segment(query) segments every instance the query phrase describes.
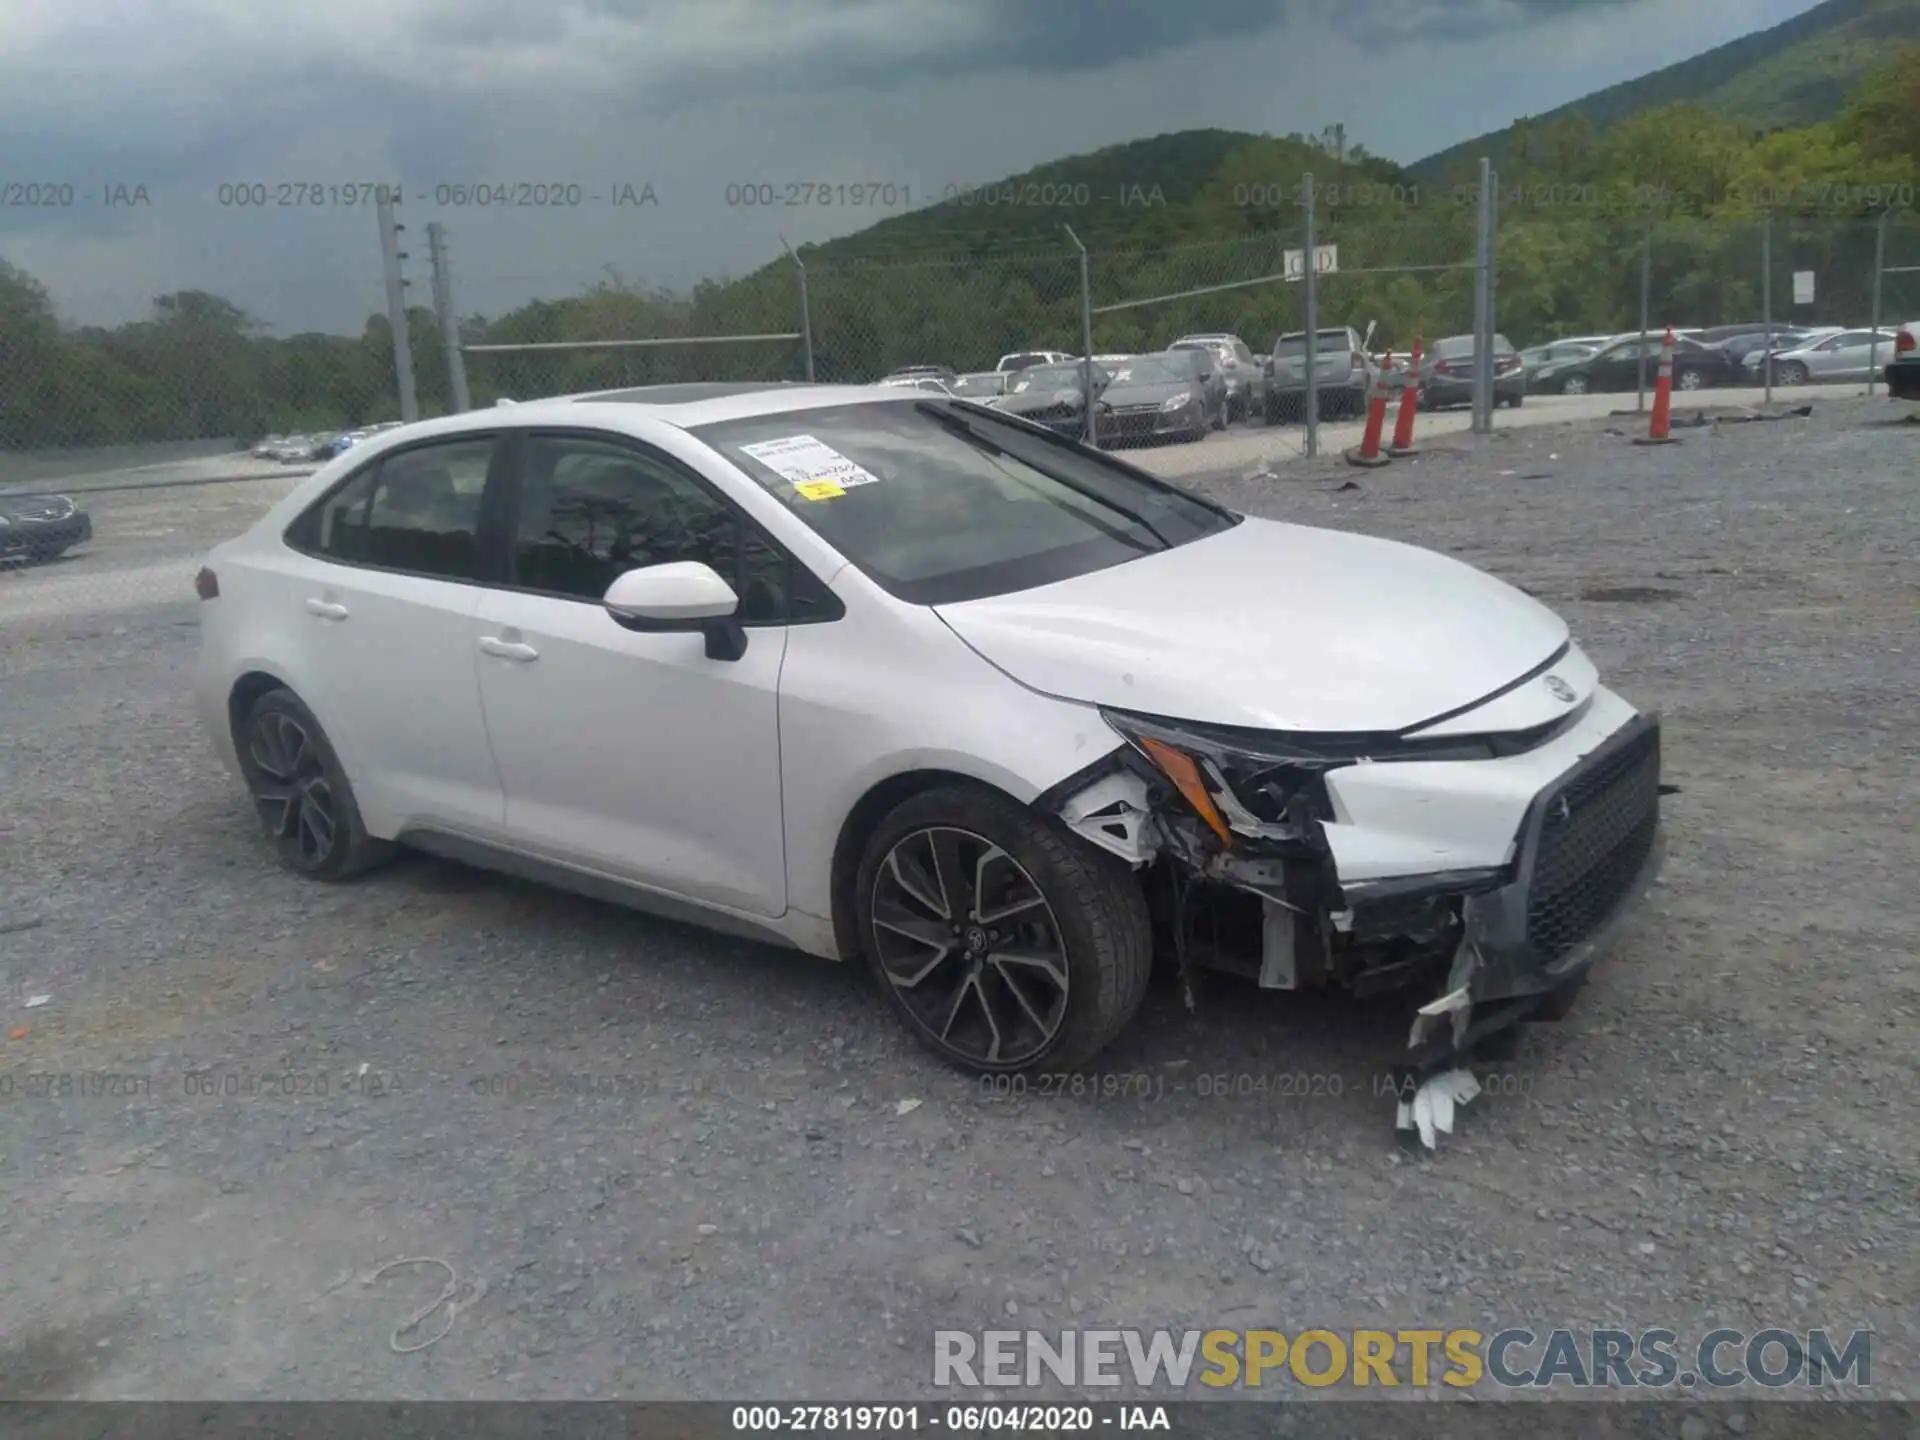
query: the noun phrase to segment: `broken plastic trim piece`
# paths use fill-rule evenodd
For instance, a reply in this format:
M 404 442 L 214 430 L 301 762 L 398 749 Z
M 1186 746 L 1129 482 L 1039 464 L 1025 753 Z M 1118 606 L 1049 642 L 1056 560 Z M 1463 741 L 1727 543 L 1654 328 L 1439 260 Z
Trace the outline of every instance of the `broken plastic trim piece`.
M 1418 1086 L 1411 1099 L 1402 1099 L 1397 1108 L 1396 1129 L 1400 1131 L 1417 1131 L 1422 1145 L 1430 1151 L 1436 1148 L 1438 1134 L 1453 1134 L 1456 1109 L 1480 1096 L 1481 1088 L 1472 1073 L 1464 1069 L 1453 1069 L 1434 1076 Z
M 1125 769 L 1113 771 L 1066 798 L 1058 810 L 1061 819 L 1072 831 L 1138 868 L 1150 862 L 1159 853 L 1161 842 L 1158 827 L 1151 814 L 1147 783 L 1139 776 Z

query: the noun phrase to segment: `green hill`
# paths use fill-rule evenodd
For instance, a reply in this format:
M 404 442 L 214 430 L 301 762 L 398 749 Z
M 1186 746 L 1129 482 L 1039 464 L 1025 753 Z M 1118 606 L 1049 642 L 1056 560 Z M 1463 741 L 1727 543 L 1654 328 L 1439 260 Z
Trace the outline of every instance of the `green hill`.
M 1833 119 L 1851 93 L 1900 43 L 1920 39 L 1920 5 L 1911 0 L 1826 0 L 1804 14 L 1631 81 L 1601 90 L 1531 120 L 1541 121 L 1580 116 L 1602 131 L 1636 114 L 1678 103 L 1696 104 L 1752 131 L 1798 128 Z M 1409 166 L 1409 174 L 1431 184 L 1476 163 L 1483 153 L 1498 161 L 1512 132 L 1510 127 L 1443 150 Z

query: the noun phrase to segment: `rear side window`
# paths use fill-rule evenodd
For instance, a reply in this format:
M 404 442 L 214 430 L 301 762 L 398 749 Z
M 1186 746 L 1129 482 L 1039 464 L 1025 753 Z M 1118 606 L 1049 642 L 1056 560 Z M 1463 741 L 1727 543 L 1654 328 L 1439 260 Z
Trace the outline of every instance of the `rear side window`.
M 351 478 L 308 511 L 287 534 L 288 543 L 305 553 L 342 563 L 472 583 L 478 578 L 478 538 L 485 485 L 498 443 L 495 436 L 471 437 L 415 447 L 387 456 Z

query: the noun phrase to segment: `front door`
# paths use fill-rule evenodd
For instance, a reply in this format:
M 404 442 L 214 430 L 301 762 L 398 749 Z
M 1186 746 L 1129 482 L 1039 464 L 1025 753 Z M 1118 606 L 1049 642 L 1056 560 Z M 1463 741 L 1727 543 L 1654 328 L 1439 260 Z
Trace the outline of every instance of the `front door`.
M 755 623 L 774 612 L 762 592 L 768 581 L 741 552 L 756 531 L 703 482 L 676 461 L 628 440 L 569 431 L 528 436 L 511 513 L 511 583 L 484 593 L 466 644 L 478 657 L 484 714 L 505 792 L 506 826 L 517 842 L 557 859 L 661 891 L 770 917 L 785 913 L 786 889 L 777 686 L 788 637 L 784 624 Z M 704 560 L 740 589 L 749 644 L 739 660 L 712 660 L 699 633 L 633 633 L 614 621 L 600 602 L 612 580 L 629 569 L 680 560 Z

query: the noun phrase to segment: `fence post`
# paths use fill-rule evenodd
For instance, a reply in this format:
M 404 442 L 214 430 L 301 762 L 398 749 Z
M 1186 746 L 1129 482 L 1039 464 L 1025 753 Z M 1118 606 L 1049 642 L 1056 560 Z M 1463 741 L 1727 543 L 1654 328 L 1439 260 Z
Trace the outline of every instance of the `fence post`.
M 376 208 L 379 222 L 387 306 L 392 337 L 402 422 L 411 423 L 420 419 L 411 360 L 409 328 L 404 295 L 406 283 L 402 275 L 401 261 L 408 257 L 399 248 L 399 236 L 404 228 L 396 219 L 398 191 L 382 186 L 376 191 Z
M 1494 347 L 1498 332 L 1498 241 L 1500 177 L 1497 168 L 1491 176 L 1488 228 L 1488 270 L 1486 320 L 1485 324 L 1487 343 L 1485 366 L 1488 401 L 1487 424 L 1490 432 L 1498 408 L 1495 388 L 1495 366 Z
M 472 408 L 460 343 L 458 319 L 454 305 L 451 276 L 446 252 L 444 228 L 436 221 L 427 226 L 432 270 L 432 288 L 435 307 L 440 323 L 449 381 L 449 399 L 454 413 L 464 413 Z
M 1098 431 L 1092 375 L 1093 371 L 1090 270 L 1088 252 L 1070 225 L 1062 225 L 1078 252 L 1080 295 L 1080 312 L 1083 350 L 1082 369 L 1083 426 L 1085 443 L 1092 447 L 1098 447 Z
M 1891 211 L 1883 207 L 1878 218 L 1876 228 L 1875 258 L 1871 305 L 1871 327 L 1872 339 L 1870 343 L 1869 370 L 1866 394 L 1869 399 L 1875 395 L 1878 371 L 1879 335 L 1882 322 L 1883 283 L 1887 229 Z
M 1316 207 L 1317 195 L 1313 175 L 1307 174 L 1302 176 L 1302 197 L 1304 209 L 1303 318 L 1305 345 L 1305 383 L 1302 399 L 1305 430 L 1305 454 L 1309 459 L 1318 456 L 1319 389 L 1317 332 L 1318 328 L 1316 231 Z
M 804 377 L 809 384 L 815 381 L 815 363 L 806 268 L 796 253 L 781 235 L 780 242 L 795 265 L 796 270 L 803 350 Z
M 1650 212 L 1644 225 L 1641 263 L 1639 320 L 1640 330 L 1639 357 L 1637 363 L 1638 380 L 1636 413 L 1645 413 L 1647 397 L 1647 343 L 1650 327 L 1653 217 Z
M 1479 170 L 1479 198 L 1474 319 L 1475 358 L 1472 403 L 1472 434 L 1483 435 L 1491 431 L 1490 379 L 1491 367 L 1491 336 L 1487 329 L 1491 274 L 1491 242 L 1490 225 L 1493 172 L 1490 158 L 1482 156 Z
M 1763 355 L 1764 385 L 1764 398 L 1767 405 L 1772 403 L 1774 365 L 1773 361 L 1772 294 L 1772 216 L 1770 210 L 1763 215 L 1762 248 L 1763 281 L 1762 294 L 1764 333 L 1769 343 Z

